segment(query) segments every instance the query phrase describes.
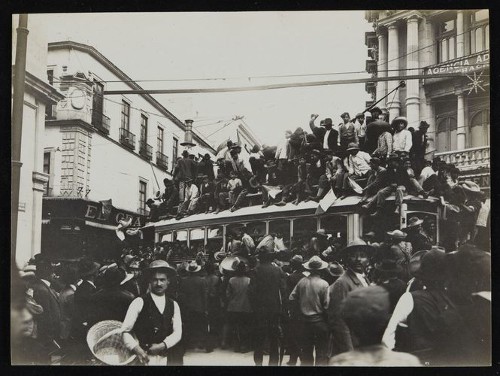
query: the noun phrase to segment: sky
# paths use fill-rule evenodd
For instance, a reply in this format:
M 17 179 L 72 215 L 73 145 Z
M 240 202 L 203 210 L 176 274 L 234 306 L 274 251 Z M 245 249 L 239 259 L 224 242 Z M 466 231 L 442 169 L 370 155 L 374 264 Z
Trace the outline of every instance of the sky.
M 316 74 L 344 72 L 364 72 L 367 49 L 364 43 L 364 32 L 373 30 L 371 24 L 365 20 L 363 11 L 322 11 L 318 12 L 234 12 L 186 13 L 124 13 L 42 14 L 30 15 L 44 23 L 49 41 L 70 40 L 92 45 L 134 80 L 169 80 L 190 79 L 187 81 L 139 82 L 144 88 L 167 89 L 225 87 L 369 77 L 367 73 L 323 75 Z M 163 94 L 154 96 L 181 120 L 191 118 L 195 119 L 194 127 L 214 129 L 209 124 L 230 119 L 236 115 L 241 116 L 264 144 L 277 144 L 283 136 L 286 129 L 307 128 L 310 115 L 317 112 L 321 118 L 330 117 L 336 122 L 341 122 L 340 114 L 346 110 L 353 116 L 364 109 L 365 101 L 370 100 L 364 89 L 364 84 L 322 86 L 261 91 L 197 94 Z M 254 78 L 260 76 L 303 75 L 312 75 L 304 77 L 280 77 Z M 227 78 L 223 80 L 191 81 L 200 78 Z

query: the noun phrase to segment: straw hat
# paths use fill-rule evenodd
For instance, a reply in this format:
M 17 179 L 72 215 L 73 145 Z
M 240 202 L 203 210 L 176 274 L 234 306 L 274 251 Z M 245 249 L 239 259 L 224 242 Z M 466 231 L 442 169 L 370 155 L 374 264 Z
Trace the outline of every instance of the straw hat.
M 358 238 L 359 239 L 355 239 L 348 244 L 341 252 L 342 256 L 344 256 L 349 252 L 360 250 L 371 253 L 375 250 L 373 246 L 369 245 L 363 240 Z
M 360 149 L 357 143 L 351 142 L 353 143 L 349 143 L 348 146 L 347 151 L 356 150 L 360 150 Z
M 402 240 L 406 238 L 407 236 L 408 235 L 404 233 L 400 230 L 396 230 L 398 229 L 391 231 L 387 232 L 387 236 L 388 235 L 393 239 L 398 239 Z
M 121 322 L 114 320 L 105 320 L 97 323 L 90 328 L 87 334 L 86 340 L 89 348 L 93 355 L 99 360 L 108 365 L 125 365 L 133 361 L 137 356 L 125 346 L 122 337 Z
M 340 277 L 344 272 L 344 268 L 338 262 L 334 261 L 328 264 L 327 271 L 331 276 L 336 277 Z
M 152 262 L 151 262 L 148 267 L 144 270 L 145 273 L 160 272 L 168 272 L 166 273 L 170 275 L 174 275 L 177 273 L 176 269 L 172 267 L 169 263 L 163 260 L 156 260 Z
M 408 228 L 420 225 L 423 223 L 423 220 L 418 218 L 419 217 L 412 217 L 408 220 L 407 227 Z
M 192 273 L 196 273 L 200 271 L 201 269 L 201 265 L 198 264 L 194 261 L 193 261 L 189 263 L 186 269 L 188 272 Z
M 324 261 L 318 256 L 312 256 L 310 260 L 307 262 L 303 264 L 304 268 L 308 270 L 322 270 L 327 268 L 328 267 L 328 263 Z

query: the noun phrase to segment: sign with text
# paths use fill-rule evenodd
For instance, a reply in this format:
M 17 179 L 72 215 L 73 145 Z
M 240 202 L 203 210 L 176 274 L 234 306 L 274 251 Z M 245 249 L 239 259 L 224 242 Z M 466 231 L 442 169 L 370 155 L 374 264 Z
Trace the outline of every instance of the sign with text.
M 424 68 L 424 74 L 431 77 L 436 74 L 463 73 L 467 74 L 468 73 L 484 69 L 489 67 L 490 56 L 489 51 L 481 53 L 472 55 L 457 59 L 444 63 Z
M 103 203 L 82 199 L 50 199 L 43 199 L 42 215 L 43 219 L 56 219 L 71 218 L 85 220 L 107 225 L 118 226 L 119 221 L 132 219 L 131 227 L 142 227 L 145 223 L 145 216 L 113 207 L 108 207 L 103 211 Z

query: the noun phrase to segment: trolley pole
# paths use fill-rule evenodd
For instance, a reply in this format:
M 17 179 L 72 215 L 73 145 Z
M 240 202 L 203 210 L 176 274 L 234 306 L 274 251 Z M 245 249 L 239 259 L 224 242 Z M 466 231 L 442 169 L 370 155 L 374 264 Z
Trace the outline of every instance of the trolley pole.
M 11 190 L 11 259 L 15 262 L 18 220 L 19 200 L 20 177 L 22 162 L 20 161 L 21 157 L 21 149 L 24 99 L 27 48 L 28 30 L 28 14 L 20 14 L 17 32 L 17 38 L 13 85 L 12 123 L 11 122 L 12 134 L 11 145 L 12 149 L 11 160 L 12 177 Z

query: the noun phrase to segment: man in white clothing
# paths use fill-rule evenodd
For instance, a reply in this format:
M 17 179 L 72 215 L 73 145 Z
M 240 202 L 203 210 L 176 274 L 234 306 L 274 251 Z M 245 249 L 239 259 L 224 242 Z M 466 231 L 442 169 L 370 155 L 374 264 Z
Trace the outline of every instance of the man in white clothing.
M 391 126 L 394 128 L 395 132 L 393 136 L 393 151 L 397 153 L 406 152 L 408 155 L 412 146 L 412 135 L 410 131 L 406 129 L 408 122 L 406 118 L 401 116 L 402 117 L 397 117 L 392 121 Z
M 169 281 L 177 272 L 165 260 L 154 260 L 145 271 L 149 277 L 150 289 L 149 293 L 133 300 L 129 307 L 122 326 L 123 338 L 126 347 L 134 352 L 137 356 L 138 361 L 142 364 L 153 365 L 173 365 L 182 365 L 182 350 L 177 346 L 182 336 L 182 323 L 180 310 L 178 304 L 173 300 L 165 296 Z
M 184 200 L 180 205 L 179 203 L 177 219 L 179 219 L 187 214 L 193 214 L 196 209 L 199 197 L 199 190 L 197 186 L 193 183 L 192 179 L 188 178 L 185 182 Z

